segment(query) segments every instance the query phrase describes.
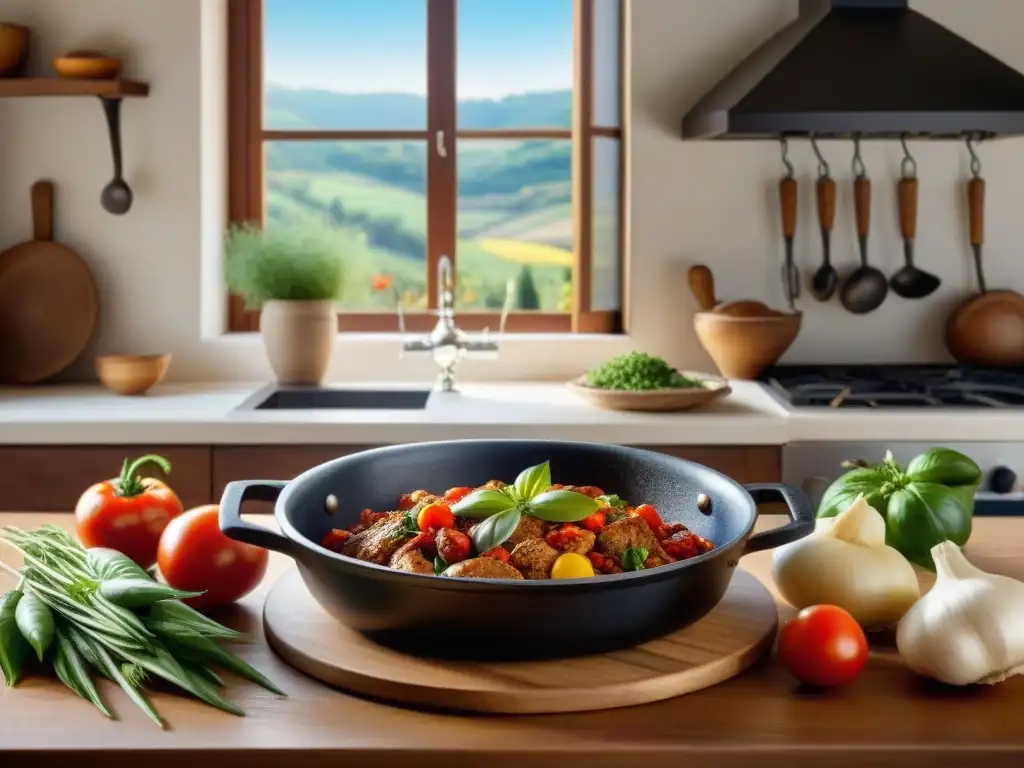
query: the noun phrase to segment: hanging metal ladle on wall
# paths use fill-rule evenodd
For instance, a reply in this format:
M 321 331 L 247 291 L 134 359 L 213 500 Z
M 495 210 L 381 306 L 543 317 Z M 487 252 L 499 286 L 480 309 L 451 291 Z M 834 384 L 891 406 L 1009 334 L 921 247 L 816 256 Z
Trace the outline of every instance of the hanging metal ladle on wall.
M 831 264 L 830 252 L 831 236 L 835 218 L 836 182 L 831 178 L 829 165 L 823 156 L 813 135 L 810 138 L 811 145 L 818 160 L 818 178 L 816 184 L 817 207 L 822 240 L 822 263 L 812 276 L 811 289 L 812 294 L 818 301 L 828 301 L 834 295 L 838 282 L 838 273 Z
M 878 308 L 886 299 L 889 287 L 887 278 L 880 270 L 868 264 L 868 239 L 870 228 L 871 196 L 871 182 L 867 175 L 860 151 L 860 137 L 855 135 L 853 164 L 855 213 L 860 259 L 860 266 L 850 276 L 840 290 L 840 301 L 849 312 L 856 314 L 867 314 Z
M 898 296 L 908 299 L 917 299 L 926 297 L 934 292 L 941 284 L 940 279 L 932 274 L 917 268 L 914 264 L 914 241 L 916 234 L 916 227 L 918 200 L 917 165 L 907 146 L 905 137 L 900 137 L 904 155 L 901 165 L 901 177 L 898 183 L 899 220 L 904 246 L 905 265 L 890 278 L 890 287 Z

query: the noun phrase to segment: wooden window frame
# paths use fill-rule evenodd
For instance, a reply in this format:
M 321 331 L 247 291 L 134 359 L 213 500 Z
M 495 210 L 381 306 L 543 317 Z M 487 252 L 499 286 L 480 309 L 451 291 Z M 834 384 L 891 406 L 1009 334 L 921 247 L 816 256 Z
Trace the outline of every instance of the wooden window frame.
M 592 199 L 593 149 L 595 136 L 619 139 L 619 200 L 620 308 L 624 303 L 626 226 L 624 119 L 625 105 L 624 70 L 625 0 L 620 0 L 619 38 L 619 127 L 594 126 L 593 111 L 594 89 L 594 0 L 574 0 L 574 53 L 573 122 L 571 129 L 457 130 L 456 122 L 455 69 L 457 0 L 427 0 L 427 124 L 425 130 L 268 130 L 263 127 L 263 0 L 228 0 L 228 216 L 230 223 L 265 220 L 264 143 L 275 140 L 413 140 L 427 142 L 428 149 L 437 130 L 454 139 L 453 148 L 459 139 L 563 139 L 572 141 L 572 188 L 574 247 L 572 310 L 568 313 L 511 312 L 505 330 L 511 333 L 621 333 L 621 311 L 592 311 Z M 428 309 L 437 308 L 437 263 L 441 254 L 449 254 L 457 270 L 456 165 L 433 151 L 427 151 L 427 281 Z M 339 331 L 397 332 L 396 314 L 384 312 L 363 313 L 341 312 L 338 318 Z M 240 296 L 228 295 L 228 332 L 251 332 L 259 329 L 259 311 L 247 311 Z M 498 312 L 457 312 L 458 324 L 467 331 L 497 326 Z M 427 312 L 405 312 L 406 329 L 426 332 L 436 324 L 436 318 Z

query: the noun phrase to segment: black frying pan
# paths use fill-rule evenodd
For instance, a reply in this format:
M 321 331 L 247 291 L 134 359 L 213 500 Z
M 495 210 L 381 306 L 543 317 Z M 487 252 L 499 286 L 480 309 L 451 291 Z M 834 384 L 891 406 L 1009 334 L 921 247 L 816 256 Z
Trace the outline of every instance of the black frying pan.
M 228 537 L 289 555 L 296 560 L 305 583 L 319 603 L 338 620 L 383 643 L 422 654 L 477 658 L 553 657 L 605 651 L 644 642 L 698 620 L 722 599 L 742 555 L 795 541 L 814 529 L 814 512 L 803 492 L 781 484 L 742 485 L 703 465 L 659 453 L 622 446 L 570 442 L 517 440 L 468 440 L 387 447 L 354 454 L 319 465 L 290 482 L 240 481 L 228 484 L 221 500 L 220 527 Z M 648 570 L 580 579 L 522 581 L 454 578 L 405 573 L 337 554 L 318 545 L 328 530 L 354 524 L 363 508 L 390 509 L 400 494 L 421 488 L 441 492 L 451 486 L 476 486 L 494 478 L 511 482 L 522 469 L 550 460 L 553 482 L 596 486 L 636 503 L 652 503 L 666 522 L 681 522 L 716 545 L 712 551 L 695 558 Z M 784 501 L 792 520 L 788 525 L 751 536 L 759 502 Z M 276 501 L 275 516 L 283 535 L 240 519 L 241 506 L 246 499 Z M 709 515 L 696 508 L 700 492 L 711 497 Z

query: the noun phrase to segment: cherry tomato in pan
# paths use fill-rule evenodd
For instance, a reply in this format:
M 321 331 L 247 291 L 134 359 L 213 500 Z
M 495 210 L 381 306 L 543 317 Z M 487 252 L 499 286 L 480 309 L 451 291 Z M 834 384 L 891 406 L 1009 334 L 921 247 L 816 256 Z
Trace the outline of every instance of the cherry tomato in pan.
M 469 487 L 454 487 L 447 490 L 444 495 L 444 500 L 451 504 L 455 504 L 463 499 L 473 491 L 473 489 Z
M 471 547 L 471 540 L 466 534 L 453 528 L 444 528 L 439 531 L 436 537 L 436 545 L 438 554 L 445 563 L 450 565 L 468 559 Z
M 425 505 L 419 512 L 417 516 L 417 525 L 422 532 L 435 531 L 445 528 L 450 528 L 454 526 L 454 517 L 448 504 L 441 502 L 437 502 Z
M 648 523 L 652 530 L 657 530 L 663 524 L 659 514 L 651 504 L 641 504 L 634 509 L 634 513 Z
M 600 532 L 606 522 L 607 514 L 601 510 L 593 513 L 587 517 L 580 521 L 580 525 L 587 530 L 596 534 Z
M 498 546 L 482 554 L 483 557 L 491 557 L 507 563 L 509 559 L 509 552 L 501 546 Z

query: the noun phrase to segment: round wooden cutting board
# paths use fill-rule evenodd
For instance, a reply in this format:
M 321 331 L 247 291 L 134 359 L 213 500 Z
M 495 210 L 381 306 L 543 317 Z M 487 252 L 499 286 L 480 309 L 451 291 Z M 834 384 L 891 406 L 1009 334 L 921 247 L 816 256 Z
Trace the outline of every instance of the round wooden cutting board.
M 465 711 L 524 714 L 583 711 L 636 705 L 665 699 L 709 687 L 739 674 L 772 647 L 779 615 L 771 595 L 755 577 L 738 568 L 722 602 L 698 623 L 665 637 L 630 649 L 600 655 L 554 660 L 517 662 L 455 662 L 416 658 L 376 644 L 332 619 L 309 594 L 297 570 L 292 568 L 273 585 L 264 607 L 264 627 L 269 644 L 286 663 L 331 686 L 399 704 Z

